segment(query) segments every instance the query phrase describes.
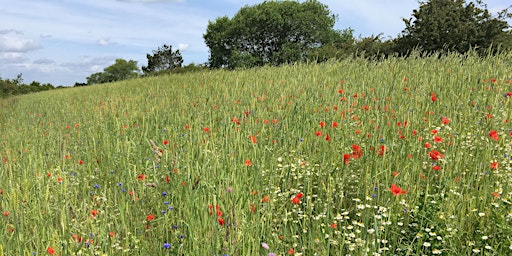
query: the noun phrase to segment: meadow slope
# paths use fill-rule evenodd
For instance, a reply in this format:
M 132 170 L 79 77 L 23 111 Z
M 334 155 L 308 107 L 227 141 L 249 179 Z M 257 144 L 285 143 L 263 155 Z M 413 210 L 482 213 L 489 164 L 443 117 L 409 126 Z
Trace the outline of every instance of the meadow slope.
M 116 83 L 49 91 L 2 100 L 0 118 L 0 255 L 455 255 L 506 255 L 512 251 L 512 190 L 512 55 L 505 54 L 486 58 L 457 55 L 402 59 L 392 58 L 378 63 L 359 59 L 347 61 L 230 71 L 219 70 L 130 80 Z

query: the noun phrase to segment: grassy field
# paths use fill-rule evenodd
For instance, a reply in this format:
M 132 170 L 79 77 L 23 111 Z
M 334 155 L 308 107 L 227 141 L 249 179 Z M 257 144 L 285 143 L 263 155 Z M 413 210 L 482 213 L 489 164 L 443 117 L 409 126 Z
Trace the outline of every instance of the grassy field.
M 506 255 L 512 253 L 512 54 L 481 59 L 473 56 L 458 56 L 400 59 L 372 62 L 362 60 L 233 71 L 215 71 L 139 79 L 116 83 L 44 92 L 2 100 L 0 118 L 0 255 L 456 255 Z

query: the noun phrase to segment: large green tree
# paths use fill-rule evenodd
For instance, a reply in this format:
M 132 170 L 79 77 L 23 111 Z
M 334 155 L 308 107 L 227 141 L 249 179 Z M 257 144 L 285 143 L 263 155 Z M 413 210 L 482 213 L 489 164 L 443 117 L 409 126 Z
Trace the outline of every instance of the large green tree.
M 153 55 L 147 54 L 148 64 L 147 66 L 143 66 L 142 70 L 145 74 L 149 74 L 156 73 L 164 71 L 171 71 L 181 67 L 183 63 L 183 59 L 181 54 L 179 50 L 173 51 L 171 45 L 164 44 L 163 46 L 158 48 L 158 49 L 153 51 Z
M 105 71 L 92 74 L 86 78 L 88 85 L 119 81 L 137 77 L 140 70 L 139 69 L 136 61 L 131 60 L 127 61 L 123 59 L 116 59 L 114 64 L 104 69 Z
M 209 22 L 206 32 L 203 36 L 210 51 L 209 66 L 214 68 L 225 67 L 229 68 L 259 66 L 267 64 L 276 65 L 307 60 L 314 50 L 340 40 L 342 33 L 333 29 L 337 16 L 331 13 L 327 6 L 315 0 L 309 0 L 301 3 L 297 1 L 265 1 L 257 5 L 244 7 L 239 10 L 232 19 L 225 16 Z
M 486 8 L 485 4 L 480 1 L 466 3 L 466 0 L 430 0 L 425 2 L 420 2 L 420 6 L 418 10 L 413 10 L 412 17 L 404 20 L 406 26 L 401 35 L 396 40 L 397 51 L 403 53 L 407 52 L 415 48 L 428 52 L 439 51 L 455 51 L 463 53 L 472 48 L 488 49 L 488 48 L 512 40 L 508 24 L 506 21 L 506 10 L 498 16 L 494 18 Z

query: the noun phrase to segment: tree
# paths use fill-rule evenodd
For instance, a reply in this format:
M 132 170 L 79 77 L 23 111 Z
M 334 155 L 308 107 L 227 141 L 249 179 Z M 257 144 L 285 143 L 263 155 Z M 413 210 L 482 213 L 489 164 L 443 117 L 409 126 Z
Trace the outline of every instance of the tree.
M 164 44 L 163 46 L 158 48 L 158 50 L 153 50 L 153 55 L 147 54 L 148 65 L 142 67 L 142 71 L 146 74 L 156 73 L 164 71 L 168 71 L 179 68 L 183 65 L 183 59 L 181 54 L 179 50 L 173 51 L 171 45 Z
M 505 19 L 505 16 L 492 17 L 485 5 L 479 0 L 474 3 L 473 2 L 467 3 L 463 0 L 430 0 L 426 2 L 420 2 L 420 6 L 418 10 L 413 10 L 412 18 L 404 20 L 406 26 L 401 35 L 395 40 L 398 53 L 405 53 L 415 48 L 420 50 L 429 52 L 438 51 L 456 51 L 462 54 L 472 48 L 487 49 L 511 38 L 508 24 Z
M 119 81 L 137 77 L 139 70 L 138 66 L 136 61 L 131 60 L 127 61 L 123 59 L 116 59 L 114 64 L 104 69 L 105 71 L 92 74 L 87 78 L 87 85 Z
M 297 1 L 265 1 L 260 4 L 241 8 L 232 19 L 225 16 L 218 18 L 213 22 L 209 22 L 206 33 L 202 36 L 210 51 L 209 66 L 214 68 L 225 67 L 230 68 L 259 66 L 267 64 L 276 65 L 307 60 L 315 50 L 338 40 L 342 37 L 342 33 L 333 29 L 337 17 L 328 10 L 327 6 L 315 0 L 309 0 L 301 3 Z
M 7 97 L 13 95 L 25 94 L 53 89 L 55 88 L 50 84 L 45 84 L 43 85 L 38 82 L 34 81 L 28 85 L 23 83 L 23 78 L 21 73 L 16 76 L 16 79 L 5 79 L 5 80 L 0 77 L 0 97 Z

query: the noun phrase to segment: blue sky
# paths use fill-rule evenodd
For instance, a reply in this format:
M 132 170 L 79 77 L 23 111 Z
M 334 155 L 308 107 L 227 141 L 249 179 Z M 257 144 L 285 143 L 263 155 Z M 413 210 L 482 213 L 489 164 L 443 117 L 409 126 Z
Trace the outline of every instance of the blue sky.
M 0 0 L 0 78 L 14 78 L 22 72 L 25 84 L 34 81 L 55 85 L 72 85 L 76 82 L 86 82 L 86 77 L 111 65 L 118 58 L 137 61 L 139 66 L 147 64 L 146 55 L 164 44 L 170 44 L 174 49 L 180 49 L 185 63 L 205 63 L 208 58 L 208 50 L 202 37 L 209 21 L 225 15 L 231 18 L 242 6 L 258 4 L 263 1 L 250 0 L 68 0 Z M 402 19 L 411 17 L 412 10 L 419 7 L 417 0 L 320 0 L 335 14 L 339 16 L 335 29 L 353 28 L 356 36 L 367 36 L 383 33 L 384 38 L 397 36 L 405 26 Z M 486 0 L 489 10 L 496 11 L 510 6 L 503 0 Z

